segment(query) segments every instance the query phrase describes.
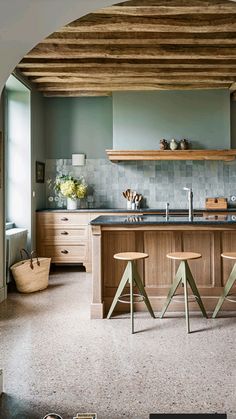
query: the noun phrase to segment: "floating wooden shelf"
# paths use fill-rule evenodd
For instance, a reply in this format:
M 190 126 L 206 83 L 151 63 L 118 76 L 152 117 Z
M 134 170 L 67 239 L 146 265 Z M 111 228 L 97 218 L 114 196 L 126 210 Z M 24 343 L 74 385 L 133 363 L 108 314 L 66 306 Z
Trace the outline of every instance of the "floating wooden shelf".
M 125 161 L 138 160 L 198 160 L 212 160 L 233 161 L 236 157 L 236 149 L 229 150 L 178 150 L 174 151 L 170 150 L 106 150 L 109 160 L 113 162 Z

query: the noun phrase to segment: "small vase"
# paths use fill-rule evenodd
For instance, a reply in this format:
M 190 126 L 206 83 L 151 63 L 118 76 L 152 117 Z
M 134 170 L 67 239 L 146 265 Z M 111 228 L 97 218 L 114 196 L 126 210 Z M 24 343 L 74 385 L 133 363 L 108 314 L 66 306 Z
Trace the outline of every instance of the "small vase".
M 170 149 L 172 150 L 176 150 L 178 148 L 178 144 L 176 140 L 174 139 L 173 138 L 170 142 Z
M 70 210 L 76 210 L 77 208 L 77 199 L 67 198 L 67 209 Z

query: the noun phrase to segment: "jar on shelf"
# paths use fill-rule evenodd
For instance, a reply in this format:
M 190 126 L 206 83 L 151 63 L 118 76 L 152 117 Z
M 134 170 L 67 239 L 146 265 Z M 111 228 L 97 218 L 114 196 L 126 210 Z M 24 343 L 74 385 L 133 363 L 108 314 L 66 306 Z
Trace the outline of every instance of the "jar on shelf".
M 170 149 L 173 151 L 177 149 L 178 147 L 178 142 L 174 139 L 173 138 L 170 142 Z
M 189 144 L 188 140 L 184 139 L 182 139 L 179 144 L 181 150 L 185 150 L 189 149 Z

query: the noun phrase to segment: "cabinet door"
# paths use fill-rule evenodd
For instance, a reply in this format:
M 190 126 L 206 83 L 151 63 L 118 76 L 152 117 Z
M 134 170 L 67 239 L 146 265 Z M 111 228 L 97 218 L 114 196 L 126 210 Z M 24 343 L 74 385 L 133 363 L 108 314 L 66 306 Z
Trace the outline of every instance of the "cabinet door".
M 222 252 L 236 252 L 236 231 L 227 231 L 222 233 Z M 222 258 L 223 282 L 222 286 L 223 284 L 224 286 L 234 265 L 235 261 L 233 260 Z
M 203 287 L 210 287 L 214 286 L 214 277 L 213 273 L 214 269 L 214 256 L 213 252 L 214 246 L 214 232 L 200 231 L 188 232 L 187 231 L 182 233 L 183 247 L 183 251 L 200 253 L 203 257 L 201 259 L 197 259 L 189 262 L 189 265 L 197 285 Z

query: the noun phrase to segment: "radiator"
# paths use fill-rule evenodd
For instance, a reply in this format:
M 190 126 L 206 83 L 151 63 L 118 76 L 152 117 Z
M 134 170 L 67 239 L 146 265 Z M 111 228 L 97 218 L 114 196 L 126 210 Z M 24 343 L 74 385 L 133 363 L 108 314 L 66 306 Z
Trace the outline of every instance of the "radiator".
M 19 228 L 14 228 L 6 230 L 6 281 L 8 284 L 11 280 L 10 266 L 19 261 L 20 259 L 20 249 L 25 248 L 26 248 L 27 244 L 27 229 Z

